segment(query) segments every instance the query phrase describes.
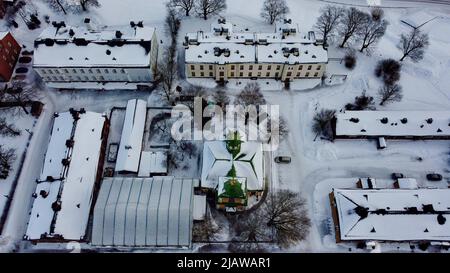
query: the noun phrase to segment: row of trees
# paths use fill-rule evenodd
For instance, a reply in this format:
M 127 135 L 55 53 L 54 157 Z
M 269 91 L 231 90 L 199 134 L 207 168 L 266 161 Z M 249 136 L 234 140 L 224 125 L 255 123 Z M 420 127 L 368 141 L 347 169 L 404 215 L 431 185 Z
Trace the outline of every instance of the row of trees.
M 370 14 L 364 12 L 354 7 L 346 8 L 331 5 L 327 5 L 322 9 L 314 28 L 323 36 L 325 46 L 338 35 L 341 40 L 338 45 L 342 48 L 350 44 L 355 41 L 360 41 L 359 51 L 363 52 L 368 50 L 380 40 L 385 34 L 388 24 L 387 20 L 383 19 L 383 10 L 380 8 L 374 8 Z M 410 33 L 402 34 L 397 47 L 401 50 L 403 54 L 399 61 L 402 61 L 408 57 L 415 62 L 420 61 L 423 57 L 425 50 L 429 44 L 428 34 L 422 32 L 417 28 L 413 28 Z
M 323 36 L 324 44 L 327 45 L 329 41 L 337 35 L 339 35 L 342 39 L 339 46 L 342 48 L 354 41 L 361 41 L 361 45 L 358 51 L 362 52 L 369 49 L 372 45 L 376 44 L 385 33 L 389 22 L 382 18 L 383 16 L 382 10 L 378 9 L 374 10 L 371 14 L 366 13 L 354 7 L 348 8 L 344 8 L 331 5 L 327 5 L 322 9 L 314 28 Z
M 189 16 L 193 13 L 198 16 L 204 18 L 202 19 L 207 20 L 209 16 L 218 14 L 226 9 L 226 0 L 171 0 L 167 3 L 169 7 L 180 12 L 184 13 L 185 16 Z
M 46 0 L 51 7 L 56 10 L 59 11 L 63 12 L 64 14 L 68 14 L 69 12 L 76 13 L 82 11 L 87 11 L 91 7 L 100 7 L 100 4 L 98 0 Z

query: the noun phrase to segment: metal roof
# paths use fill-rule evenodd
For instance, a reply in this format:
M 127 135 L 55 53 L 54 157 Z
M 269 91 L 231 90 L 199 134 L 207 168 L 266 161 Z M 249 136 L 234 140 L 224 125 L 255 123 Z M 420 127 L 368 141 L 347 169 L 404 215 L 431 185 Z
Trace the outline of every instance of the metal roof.
M 192 233 L 193 201 L 193 187 L 196 183 L 194 179 L 185 179 L 168 176 L 164 177 L 143 178 L 123 177 L 108 178 L 103 181 L 95 207 L 92 238 L 92 244 L 99 246 L 150 246 L 167 247 L 190 246 Z

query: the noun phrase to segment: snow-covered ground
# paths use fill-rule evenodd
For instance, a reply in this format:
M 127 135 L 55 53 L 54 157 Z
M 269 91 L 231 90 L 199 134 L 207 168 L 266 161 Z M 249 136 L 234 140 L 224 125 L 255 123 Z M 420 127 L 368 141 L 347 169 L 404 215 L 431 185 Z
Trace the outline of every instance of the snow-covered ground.
M 349 76 L 341 85 L 311 89 L 299 92 L 294 90 L 282 90 L 280 85 L 260 83 L 274 88 L 263 88 L 266 99 L 270 104 L 280 105 L 281 114 L 288 123 L 290 133 L 273 156 L 286 155 L 293 157 L 291 165 L 280 165 L 273 163 L 272 188 L 285 188 L 300 192 L 308 201 L 313 225 L 308 239 L 288 251 L 312 252 L 348 251 L 348 246 L 337 247 L 332 234 L 327 234 L 323 224 L 329 219 L 328 201 L 323 198 L 332 185 L 346 186 L 345 178 L 368 176 L 388 180 L 391 172 L 401 172 L 417 179 L 422 186 L 431 186 L 425 180 L 425 174 L 430 171 L 442 173 L 446 179 L 438 186 L 445 186 L 449 177 L 448 155 L 450 148 L 450 141 L 389 141 L 387 149 L 380 151 L 376 149 L 376 143 L 366 140 L 353 140 L 330 142 L 319 140 L 314 141 L 314 135 L 311 129 L 312 119 L 316 111 L 323 108 L 340 110 L 364 90 L 374 98 L 381 83 L 374 75 L 373 70 L 378 60 L 390 57 L 400 59 L 400 52 L 396 47 L 400 34 L 410 29 L 399 20 L 406 18 L 414 18 L 416 13 L 420 12 L 436 19 L 422 27 L 430 35 L 430 45 L 423 60 L 416 64 L 408 60 L 404 61 L 400 83 L 403 87 L 404 99 L 400 102 L 376 107 L 381 110 L 450 110 L 450 76 L 450 55 L 448 49 L 450 45 L 450 7 L 405 1 L 394 1 L 384 0 L 381 5 L 386 6 L 385 15 L 390 24 L 385 35 L 371 55 L 359 54 L 356 67 L 353 71 L 348 71 L 338 64 L 329 64 Z M 138 98 L 146 100 L 149 106 L 162 106 L 163 100 L 155 93 L 122 90 L 103 92 L 95 91 L 63 92 L 44 90 L 46 109 L 35 130 L 24 164 L 26 172 L 22 172 L 0 246 L 0 251 L 9 251 L 16 241 L 20 241 L 25 230 L 33 190 L 35 185 L 31 183 L 39 174 L 51 124 L 51 114 L 55 111 L 66 111 L 71 107 L 109 113 L 113 106 L 125 106 L 128 99 Z M 51 20 L 64 20 L 69 24 L 80 24 L 86 16 L 98 24 L 109 25 L 127 24 L 131 21 L 143 20 L 144 24 L 156 27 L 159 38 L 164 45 L 168 41 L 163 29 L 165 11 L 164 0 L 100 0 L 101 7 L 86 14 L 64 16 L 51 10 L 40 0 L 32 0 L 42 15 L 48 14 Z M 250 31 L 272 31 L 273 27 L 263 22 L 259 15 L 263 2 L 259 0 L 227 0 L 228 7 L 223 16 L 240 28 L 246 28 Z M 314 24 L 320 8 L 329 2 L 319 0 L 287 0 L 291 13 L 289 17 L 304 30 L 310 30 Z M 183 19 L 179 37 L 180 46 L 185 33 L 209 29 L 210 25 L 217 17 L 205 20 L 194 17 Z M 20 28 L 11 30 L 20 42 L 30 48 L 42 29 L 30 31 L 24 27 L 23 22 L 19 22 Z M 335 0 L 346 4 L 357 4 L 366 10 L 367 1 Z M 389 246 L 382 251 L 409 251 L 409 246 Z M 331 48 L 329 53 L 337 57 L 343 55 L 343 50 Z M 229 92 L 236 95 L 236 87 L 228 86 Z M 4 28 L 4 22 L 0 22 L 0 29 Z M 121 128 L 112 128 L 113 132 Z M 23 145 L 11 143 L 17 147 Z

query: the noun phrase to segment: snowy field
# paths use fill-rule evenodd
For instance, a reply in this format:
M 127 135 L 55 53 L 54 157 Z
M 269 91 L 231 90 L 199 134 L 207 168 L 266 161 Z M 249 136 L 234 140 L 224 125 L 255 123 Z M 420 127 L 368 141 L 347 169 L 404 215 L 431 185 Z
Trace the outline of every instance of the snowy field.
M 314 140 L 314 134 L 311 129 L 312 119 L 316 111 L 323 108 L 340 110 L 363 91 L 374 97 L 382 83 L 374 75 L 375 64 L 381 59 L 388 58 L 400 59 L 402 53 L 396 47 L 400 34 L 409 31 L 409 27 L 402 23 L 402 19 L 426 16 L 436 18 L 422 28 L 430 37 L 430 45 L 423 60 L 416 64 L 406 60 L 403 64 L 400 83 L 403 87 L 404 99 L 399 102 L 376 107 L 380 110 L 450 110 L 450 54 L 448 49 L 450 45 L 450 6 L 394 1 L 382 1 L 382 5 L 386 6 L 385 15 L 390 24 L 385 35 L 370 56 L 358 53 L 357 65 L 353 71 L 343 70 L 349 75 L 342 85 L 299 91 L 294 90 L 284 91 L 276 83 L 268 84 L 272 88 L 263 88 L 266 100 L 271 104 L 280 105 L 281 113 L 288 123 L 290 133 L 273 156 L 286 155 L 293 157 L 291 165 L 277 165 L 273 162 L 272 187 L 290 189 L 301 193 L 308 201 L 313 226 L 307 239 L 288 251 L 312 252 L 348 251 L 348 246 L 337 247 L 332 234 L 327 234 L 324 224 L 330 218 L 328 201 L 323 198 L 333 186 L 346 186 L 350 177 L 372 177 L 388 180 L 391 172 L 401 172 L 417 179 L 421 186 L 433 186 L 424 180 L 426 172 L 437 171 L 445 176 L 439 187 L 445 187 L 450 176 L 448 163 L 450 147 L 450 141 L 388 141 L 388 147 L 382 151 L 376 150 L 376 142 L 365 140 L 338 140 L 333 143 L 322 140 Z M 0 240 L 0 251 L 9 251 L 25 232 L 30 201 L 20 202 L 18 198 L 28 200 L 34 189 L 33 181 L 39 174 L 51 124 L 51 113 L 81 107 L 91 111 L 108 113 L 115 106 L 124 107 L 128 99 L 138 98 L 146 100 L 149 106 L 161 106 L 161 97 L 155 93 L 118 90 L 109 92 L 87 91 L 67 93 L 44 89 L 46 107 L 39 133 L 34 135 L 25 163 L 27 172 L 21 175 L 16 194 L 4 232 L 4 240 Z M 116 25 L 127 24 L 131 21 L 143 20 L 145 25 L 156 26 L 158 38 L 167 44 L 163 28 L 165 12 L 164 0 L 100 0 L 101 7 L 86 14 L 64 16 L 51 10 L 40 0 L 31 0 L 42 15 L 48 14 L 51 20 L 64 20 L 69 24 L 78 25 L 88 16 L 99 25 Z M 251 31 L 272 31 L 273 27 L 263 22 L 259 15 L 262 4 L 261 0 L 227 0 L 227 10 L 223 15 L 239 29 L 247 28 Z M 317 0 L 287 0 L 291 13 L 289 17 L 304 31 L 310 30 L 314 24 L 320 8 L 329 3 Z M 185 33 L 208 29 L 217 16 L 206 21 L 198 18 L 183 19 L 179 39 L 180 48 Z M 28 31 L 20 21 L 20 28 L 11 30 L 20 43 L 30 48 L 42 29 Z M 356 3 L 365 11 L 366 1 L 336 0 L 347 5 Z M 384 251 L 410 251 L 409 246 L 388 246 Z M 7 142 L 19 149 L 27 144 L 25 139 L 17 142 Z M 332 47 L 329 52 L 335 56 L 342 56 L 344 51 Z M 29 120 L 15 124 L 26 128 L 33 123 Z M 175 172 L 176 175 L 184 176 L 195 175 L 197 169 L 191 173 Z M 230 94 L 236 94 L 236 87 L 229 86 Z M 121 128 L 112 128 L 112 132 L 120 132 Z M 29 244 L 23 243 L 21 248 L 28 248 Z M 4 28 L 4 22 L 0 22 L 0 29 Z M 0 181 L 0 189 L 3 194 L 2 181 Z M 24 130 L 21 137 L 28 137 Z M 336 65 L 341 71 L 343 66 Z M 416 157 L 423 157 L 421 162 Z

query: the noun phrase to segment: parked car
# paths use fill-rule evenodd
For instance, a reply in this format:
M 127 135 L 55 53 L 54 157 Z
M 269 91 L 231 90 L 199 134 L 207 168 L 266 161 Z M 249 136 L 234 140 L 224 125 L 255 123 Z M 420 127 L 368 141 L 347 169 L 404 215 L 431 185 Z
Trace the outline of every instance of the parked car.
M 402 178 L 404 178 L 404 175 L 401 173 L 392 173 L 391 175 L 392 179 L 396 180 Z
M 291 157 L 287 156 L 277 156 L 279 157 L 275 157 L 275 162 L 278 163 L 287 163 L 285 164 L 291 163 Z
M 426 175 L 427 180 L 432 181 L 441 181 L 442 179 L 442 175 L 437 173 L 430 173 Z

